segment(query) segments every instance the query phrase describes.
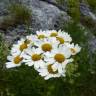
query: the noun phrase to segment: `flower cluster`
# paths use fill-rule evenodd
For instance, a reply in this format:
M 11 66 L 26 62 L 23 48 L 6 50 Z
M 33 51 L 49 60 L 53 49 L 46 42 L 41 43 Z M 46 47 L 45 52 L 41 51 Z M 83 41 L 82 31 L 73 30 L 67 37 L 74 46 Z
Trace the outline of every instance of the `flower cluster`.
M 22 64 L 28 65 L 29 66 L 33 66 L 36 71 L 38 71 L 39 75 L 41 75 L 46 80 L 50 78 L 61 77 L 61 76 L 65 76 L 66 69 L 66 65 L 72 62 L 73 62 L 73 60 L 72 56 L 78 54 L 76 53 L 80 52 L 81 48 L 78 44 L 74 45 L 76 44 L 72 43 L 72 39 L 69 34 L 63 31 L 59 30 L 60 31 L 53 30 L 49 30 L 43 31 L 41 30 L 36 32 L 36 35 L 31 35 L 25 37 L 27 38 L 23 38 L 20 40 L 15 44 L 13 44 L 10 54 L 7 58 L 8 60 L 8 62 L 6 62 L 6 67 L 9 68 L 20 66 Z

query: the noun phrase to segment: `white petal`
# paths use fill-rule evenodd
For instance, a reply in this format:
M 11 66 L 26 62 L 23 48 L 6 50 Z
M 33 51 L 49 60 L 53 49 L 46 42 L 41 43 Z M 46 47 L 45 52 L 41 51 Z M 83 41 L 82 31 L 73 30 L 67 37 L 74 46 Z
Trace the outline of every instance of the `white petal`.
M 7 56 L 7 60 L 11 61 L 13 59 L 12 56 Z
M 53 77 L 52 76 L 51 74 L 48 75 L 43 78 L 46 80 L 47 80 Z
M 40 67 L 39 62 L 35 62 L 34 65 L 34 67 L 36 70 Z
M 11 68 L 16 67 L 22 65 L 20 64 L 14 64 L 11 62 L 7 63 L 6 62 L 6 66 L 7 68 Z

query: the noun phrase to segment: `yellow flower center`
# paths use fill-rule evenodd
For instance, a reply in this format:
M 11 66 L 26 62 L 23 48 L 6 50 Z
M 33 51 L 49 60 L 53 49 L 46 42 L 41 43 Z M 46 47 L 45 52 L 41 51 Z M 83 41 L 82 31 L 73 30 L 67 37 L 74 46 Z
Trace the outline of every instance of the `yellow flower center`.
M 71 52 L 74 53 L 76 53 L 76 50 L 73 48 L 71 48 Z
M 63 54 L 58 53 L 58 54 L 55 55 L 54 58 L 57 62 L 61 63 L 65 61 L 65 58 Z
M 57 74 L 58 72 L 58 70 L 54 71 L 52 68 L 52 64 L 49 64 L 47 67 L 49 73 L 52 74 Z
M 41 46 L 43 51 L 48 52 L 46 51 L 51 51 L 52 49 L 52 45 L 48 43 L 46 43 Z
M 24 43 L 29 44 L 31 41 L 27 39 L 24 41 Z
M 52 32 L 50 36 L 53 37 L 55 37 L 59 34 L 56 32 Z
M 20 50 L 22 51 L 28 47 L 26 43 L 24 43 L 20 45 Z
M 39 54 L 34 54 L 33 53 L 32 58 L 33 61 L 37 61 L 41 59 L 41 55 Z
M 17 64 L 18 64 L 24 59 L 22 57 L 18 56 L 17 55 L 14 59 L 14 63 Z
M 45 37 L 45 35 L 41 34 L 43 35 L 38 35 L 38 39 L 44 39 Z
M 60 44 L 64 44 L 64 39 L 61 37 L 57 37 L 57 40 L 59 40 Z

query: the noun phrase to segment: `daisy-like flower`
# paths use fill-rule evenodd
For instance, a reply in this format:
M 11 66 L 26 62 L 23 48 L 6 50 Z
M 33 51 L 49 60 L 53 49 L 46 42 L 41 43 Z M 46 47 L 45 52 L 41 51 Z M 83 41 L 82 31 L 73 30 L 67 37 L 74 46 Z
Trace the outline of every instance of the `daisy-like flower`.
M 30 44 L 30 43 L 34 45 L 34 42 L 38 40 L 36 39 L 38 39 L 36 35 L 31 35 L 33 34 L 26 36 L 26 38 L 25 43 Z
M 66 43 L 67 47 L 69 47 L 71 51 L 71 54 L 74 55 L 75 55 L 80 52 L 81 48 L 78 44 L 75 45 L 74 43 L 70 44 Z
M 55 30 L 49 30 L 49 35 L 50 37 L 54 37 L 58 36 L 58 32 Z
M 71 56 L 71 52 L 70 49 L 64 45 L 63 46 L 60 46 L 56 48 L 52 51 L 51 52 L 46 52 L 46 53 L 44 53 L 45 54 L 45 57 L 44 59 L 46 62 L 50 64 L 54 64 L 54 66 L 56 66 L 58 68 L 59 73 L 62 73 L 62 68 L 65 69 L 66 66 L 66 64 L 70 63 L 71 62 L 73 61 L 73 59 L 69 57 Z M 69 59 L 70 58 L 70 59 Z
M 22 53 L 20 52 L 22 52 L 26 49 L 27 49 L 30 44 L 30 41 L 26 39 L 23 39 L 23 38 L 16 43 L 18 44 L 13 44 L 13 46 L 11 50 L 11 53 L 15 55 L 20 54 Z
M 8 63 L 7 61 L 6 63 L 6 67 L 9 68 L 17 67 L 21 65 L 22 63 L 23 57 L 20 55 L 11 55 L 7 56 Z
M 69 43 L 73 40 L 72 39 L 69 34 L 63 31 L 59 30 L 58 32 L 58 36 L 56 37 L 57 39 L 60 43 L 60 44 Z
M 23 61 L 25 64 L 26 65 L 30 66 L 34 65 L 34 68 L 37 69 L 42 66 L 43 66 L 44 60 L 43 62 L 43 57 L 40 49 L 37 48 L 36 50 L 33 46 L 33 48 L 29 48 L 24 51 L 23 58 L 24 58 Z
M 42 39 L 50 37 L 56 37 L 58 34 L 59 33 L 55 30 L 48 30 L 44 31 L 40 30 L 41 31 L 36 31 L 36 32 L 38 39 Z
M 41 52 L 46 52 L 50 51 L 48 52 L 53 51 L 51 50 L 58 46 L 59 42 L 55 39 L 57 38 L 51 37 L 47 38 L 46 37 L 43 41 L 41 40 L 37 41 L 39 42 L 35 42 L 36 46 L 38 46 L 38 48 L 39 48 L 43 51 Z
M 72 39 L 69 34 L 63 31 L 59 30 L 60 31 L 52 30 L 48 30 L 44 31 L 40 30 L 41 31 L 36 31 L 36 35 L 31 35 L 25 37 L 27 38 L 23 38 L 16 43 L 18 44 L 13 44 L 13 46 L 11 50 L 11 55 L 7 56 L 8 62 L 6 62 L 6 67 L 8 68 L 17 67 L 23 64 L 30 66 L 34 66 L 34 69 L 38 71 L 41 76 L 46 80 L 50 78 L 60 77 L 63 76 L 64 78 L 66 71 L 66 65 L 69 63 L 73 62 L 73 60 L 72 55 L 76 55 L 79 51 L 80 53 L 81 48 L 77 43 L 76 45 L 73 43 L 71 44 Z
M 49 32 L 45 31 L 39 30 L 41 31 L 36 31 L 37 37 L 39 39 L 43 39 L 47 37 L 49 35 L 47 33 Z
M 44 77 L 45 80 L 49 80 L 47 79 L 52 78 L 60 77 L 63 73 L 64 72 L 60 73 L 59 72 L 57 68 L 58 67 L 53 67 L 53 64 L 46 63 L 43 65 L 46 65 L 42 67 L 37 70 L 39 72 L 39 76 L 40 74 L 43 78 Z

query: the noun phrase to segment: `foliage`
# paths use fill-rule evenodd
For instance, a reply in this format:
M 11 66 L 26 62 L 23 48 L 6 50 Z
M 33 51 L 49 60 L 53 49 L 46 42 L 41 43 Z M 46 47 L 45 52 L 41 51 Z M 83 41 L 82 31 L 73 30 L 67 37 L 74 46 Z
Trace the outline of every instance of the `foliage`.
M 4 38 L 3 34 L 0 33 L 0 96 L 3 96 L 3 92 L 7 91 L 5 87 L 4 89 L 6 80 L 3 80 L 4 78 L 3 79 L 4 75 L 4 65 L 6 61 L 7 58 L 6 58 L 8 54 L 8 48 L 7 44 L 4 39 L 3 36 Z
M 9 16 L 5 16 L 4 18 L 3 16 L 3 20 L 0 25 L 0 28 L 4 30 L 8 29 L 10 26 L 16 26 L 16 24 L 13 17 Z
M 63 24 L 59 25 L 59 29 L 64 30 L 69 33 L 72 37 L 73 38 L 73 42 L 81 44 L 83 44 L 87 42 L 87 37 L 85 35 L 85 30 L 81 25 L 76 23 L 77 22 L 70 22 L 65 25 L 62 23 Z M 78 37 L 79 35 L 79 39 Z
M 68 8 L 68 14 L 72 17 L 75 22 L 81 21 L 80 20 L 80 15 L 79 2 L 80 4 L 79 0 L 68 0 L 67 3 L 68 1 L 68 6 L 69 10 Z
M 84 26 L 92 32 L 92 35 L 93 33 L 95 37 L 96 35 L 96 22 L 89 17 L 88 16 L 84 16 L 81 18 L 81 22 L 83 26 Z
M 80 4 L 79 6 L 80 2 L 79 0 L 67 0 L 66 2 L 68 10 L 67 8 L 67 12 L 72 18 L 75 22 L 79 22 L 80 20 L 80 7 L 79 9 Z M 65 0 L 56 0 L 58 4 L 62 5 L 63 7 Z
M 8 53 L 8 49 L 7 42 L 6 43 L 3 37 L 4 37 L 0 32 L 0 65 L 3 64 L 6 62 L 6 58 Z M 0 67 L 1 67 L 2 66 L 0 66 Z
M 56 0 L 57 3 L 61 5 L 65 4 L 64 3 L 64 0 Z
M 28 26 L 32 23 L 30 22 L 31 20 L 32 14 L 30 10 L 28 9 L 30 8 L 28 8 L 22 4 L 16 3 L 10 3 L 9 7 L 8 5 L 8 10 L 9 14 L 3 17 L 3 19 L 1 23 L 0 24 L 0 28 L 4 30 L 8 29 L 10 26 L 14 26 L 13 27 L 18 25 L 19 24 L 24 24 Z
M 12 4 L 9 6 L 9 10 L 10 14 L 14 17 L 16 23 L 18 23 L 29 24 L 31 19 L 31 12 L 27 7 L 22 4 Z
M 88 3 L 93 10 L 95 10 L 96 8 L 96 0 L 87 0 Z
M 76 67 L 76 63 L 78 65 L 77 70 L 76 70 L 74 75 L 74 72 L 69 75 L 67 75 L 67 82 L 68 80 L 71 84 L 72 90 L 71 89 L 71 94 L 68 96 L 87 96 L 85 95 L 90 96 L 94 96 L 96 95 L 95 90 L 96 92 L 96 87 L 94 86 L 96 86 L 95 82 L 96 78 L 95 75 L 96 77 L 96 71 L 95 69 L 93 74 L 91 68 L 91 66 L 93 66 L 95 63 L 95 65 L 96 67 L 95 61 L 93 65 L 92 63 L 91 65 L 89 61 L 90 61 L 90 56 L 88 54 L 88 50 L 87 52 L 86 48 L 82 48 L 82 51 L 80 55 L 76 58 L 75 59 L 75 63 L 74 63 Z M 96 54 L 93 55 L 96 56 Z M 95 59 L 96 61 L 96 58 Z

